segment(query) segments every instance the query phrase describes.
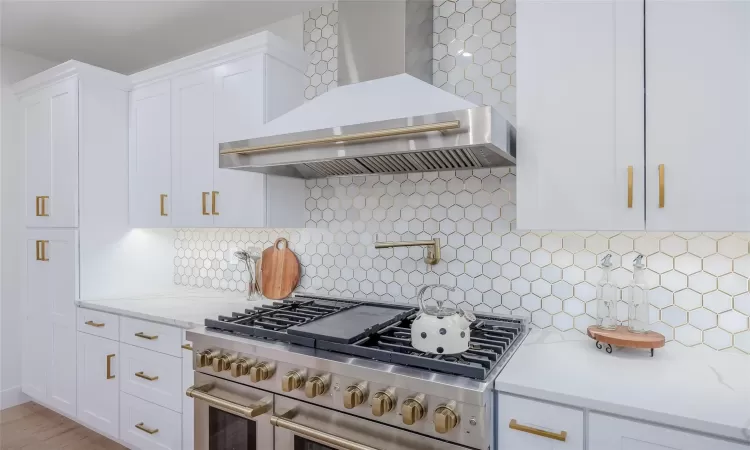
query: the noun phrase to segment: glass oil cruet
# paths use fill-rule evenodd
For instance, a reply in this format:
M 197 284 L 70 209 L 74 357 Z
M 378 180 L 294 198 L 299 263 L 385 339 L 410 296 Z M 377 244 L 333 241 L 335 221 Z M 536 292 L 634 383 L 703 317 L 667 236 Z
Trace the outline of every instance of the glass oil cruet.
M 596 305 L 597 317 L 597 328 L 608 330 L 613 330 L 617 328 L 617 298 L 618 288 L 610 279 L 612 265 L 611 260 L 612 254 L 607 254 L 603 259 L 601 264 L 602 272 L 602 277 L 597 286 L 597 301 Z
M 633 279 L 628 288 L 628 331 L 635 333 L 645 333 L 649 331 L 649 301 L 648 297 L 649 287 L 646 283 L 645 278 L 645 266 L 642 261 L 644 256 L 640 254 L 634 259 L 634 270 Z

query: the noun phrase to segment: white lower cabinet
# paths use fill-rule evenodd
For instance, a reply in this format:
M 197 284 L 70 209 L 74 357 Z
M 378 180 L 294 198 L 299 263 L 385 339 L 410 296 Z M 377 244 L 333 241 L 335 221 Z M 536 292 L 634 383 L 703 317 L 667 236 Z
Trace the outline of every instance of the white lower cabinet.
M 182 360 L 178 358 L 136 347 L 120 342 L 120 356 L 121 390 L 127 393 L 168 408 L 178 412 L 182 412 L 182 397 L 184 393 L 182 389 Z
M 143 450 L 181 450 L 182 421 L 181 414 L 125 393 L 120 392 L 120 439 L 135 448 Z
M 622 419 L 594 413 L 589 413 L 589 450 L 729 450 L 747 450 L 748 446 L 719 439 L 656 425 Z
M 582 410 L 564 407 L 552 404 L 504 394 L 498 394 L 498 448 L 504 450 L 583 450 L 585 438 L 584 431 L 584 414 Z
M 88 427 L 114 438 L 118 438 L 119 423 L 118 419 L 119 409 L 119 387 L 118 362 L 117 358 L 119 343 L 115 341 L 79 332 L 78 337 L 78 411 L 77 418 Z

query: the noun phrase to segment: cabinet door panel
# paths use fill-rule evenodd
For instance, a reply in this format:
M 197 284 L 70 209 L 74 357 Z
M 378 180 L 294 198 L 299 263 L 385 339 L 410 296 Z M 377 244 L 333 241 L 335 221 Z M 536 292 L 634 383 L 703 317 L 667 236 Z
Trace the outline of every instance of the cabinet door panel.
M 643 11 L 640 3 L 603 0 L 586 2 L 525 0 L 518 3 L 518 52 L 524 56 L 518 59 L 517 117 L 518 121 L 518 193 L 517 204 L 519 229 L 598 230 L 638 230 L 644 228 L 643 177 Z M 628 166 L 633 166 L 633 204 L 628 208 Z
M 172 107 L 172 192 L 174 196 L 171 203 L 173 211 L 172 225 L 179 227 L 203 227 L 213 225 L 213 220 L 211 200 L 213 188 L 213 168 L 215 164 L 215 154 L 218 150 L 214 140 L 214 89 L 213 68 L 172 79 L 171 95 Z
M 79 332 L 78 337 L 78 419 L 93 428 L 114 438 L 118 438 L 119 422 L 119 381 L 117 364 L 118 342 L 103 338 L 94 336 Z
M 76 415 L 76 317 L 75 304 L 76 292 L 77 240 L 75 231 L 47 230 L 28 231 L 24 267 L 24 310 L 26 325 L 24 332 L 23 380 L 24 392 L 72 416 Z
M 214 148 L 218 148 L 218 143 L 246 138 L 250 136 L 254 127 L 258 127 L 264 124 L 264 92 L 263 55 L 256 55 L 245 59 L 220 66 L 215 70 L 215 83 L 216 103 L 215 124 L 217 144 Z M 214 225 L 224 227 L 265 227 L 266 215 L 265 175 L 257 173 L 228 169 L 220 169 L 218 165 L 218 149 L 214 153 L 214 190 L 218 192 L 216 208 L 220 215 L 214 217 Z
M 744 445 L 655 425 L 621 419 L 594 413 L 589 413 L 589 450 L 704 450 L 708 449 L 717 450 L 735 450 L 748 449 Z
M 750 231 L 750 184 L 747 178 L 747 169 L 750 165 L 750 5 L 746 2 L 718 1 L 694 2 L 666 2 L 647 0 L 646 82 L 647 90 L 646 116 L 647 148 L 647 226 L 648 230 L 735 231 Z M 659 168 L 664 164 L 664 207 L 659 206 Z
M 24 198 L 26 222 L 27 227 L 76 227 L 78 222 L 78 79 L 74 77 L 59 82 L 21 100 L 22 127 L 26 182 Z
M 129 137 L 130 221 L 132 227 L 171 227 L 171 156 L 171 118 L 170 83 L 166 81 L 135 90 L 131 94 L 130 129 Z

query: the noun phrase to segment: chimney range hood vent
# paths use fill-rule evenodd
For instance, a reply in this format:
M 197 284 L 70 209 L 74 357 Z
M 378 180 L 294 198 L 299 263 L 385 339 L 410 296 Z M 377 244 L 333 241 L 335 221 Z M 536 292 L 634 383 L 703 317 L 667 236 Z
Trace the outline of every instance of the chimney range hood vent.
M 251 138 L 219 144 L 219 167 L 299 178 L 318 178 L 336 176 L 401 173 L 483 168 L 515 165 L 515 127 L 490 106 L 479 106 L 432 85 L 432 1 L 401 0 L 389 2 L 339 1 L 338 87 L 248 133 Z

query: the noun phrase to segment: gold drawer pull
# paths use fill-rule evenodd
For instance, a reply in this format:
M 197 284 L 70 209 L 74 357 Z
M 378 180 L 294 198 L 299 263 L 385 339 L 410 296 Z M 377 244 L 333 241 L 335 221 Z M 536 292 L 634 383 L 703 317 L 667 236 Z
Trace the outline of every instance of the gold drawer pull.
M 143 371 L 135 373 L 135 377 L 136 376 L 140 378 L 145 379 L 149 381 L 155 381 L 159 379 L 159 377 L 157 376 L 151 376 L 145 375 Z
M 163 216 L 168 216 L 168 214 L 165 209 L 165 201 L 169 195 L 165 194 L 161 194 L 160 197 L 160 215 Z
M 36 260 L 45 262 L 49 261 L 49 260 L 46 254 L 46 247 L 49 242 L 48 240 L 36 240 Z
M 193 348 L 191 344 L 184 344 L 180 347 L 183 349 L 191 351 L 193 350 Z
M 36 216 L 43 217 L 48 217 L 49 215 L 46 211 L 46 206 L 45 208 L 46 200 L 50 198 L 48 197 L 50 196 L 36 196 Z
M 147 335 L 143 332 L 139 332 L 135 333 L 136 338 L 137 337 L 149 340 L 154 340 L 158 339 L 158 335 Z
M 520 431 L 543 437 L 565 442 L 567 437 L 567 431 L 561 431 L 560 433 L 556 433 L 536 428 L 518 424 L 516 419 L 512 419 L 509 424 L 509 428 Z
M 143 422 L 140 423 L 135 425 L 136 428 L 147 433 L 151 435 L 155 434 L 159 432 L 159 429 L 151 429 L 145 426 Z
M 628 189 L 627 202 L 628 208 L 632 208 L 633 206 L 633 166 L 628 166 Z
M 661 163 L 658 167 L 659 175 L 659 208 L 664 208 L 665 204 L 665 165 Z
M 100 328 L 105 326 L 105 323 L 97 323 L 91 320 L 90 321 L 86 321 L 85 324 L 91 326 L 95 327 Z
M 210 215 L 210 214 L 207 209 L 207 198 L 210 193 L 208 192 L 202 192 L 202 214 L 205 215 Z
M 111 361 L 114 356 L 115 358 L 115 354 L 108 354 L 106 358 L 107 365 L 106 370 L 106 378 L 107 380 L 116 378 L 114 377 L 116 376 L 111 374 Z
M 212 215 L 219 215 L 216 202 L 217 202 L 217 197 L 219 193 L 218 191 L 212 191 L 211 196 L 212 194 Z

